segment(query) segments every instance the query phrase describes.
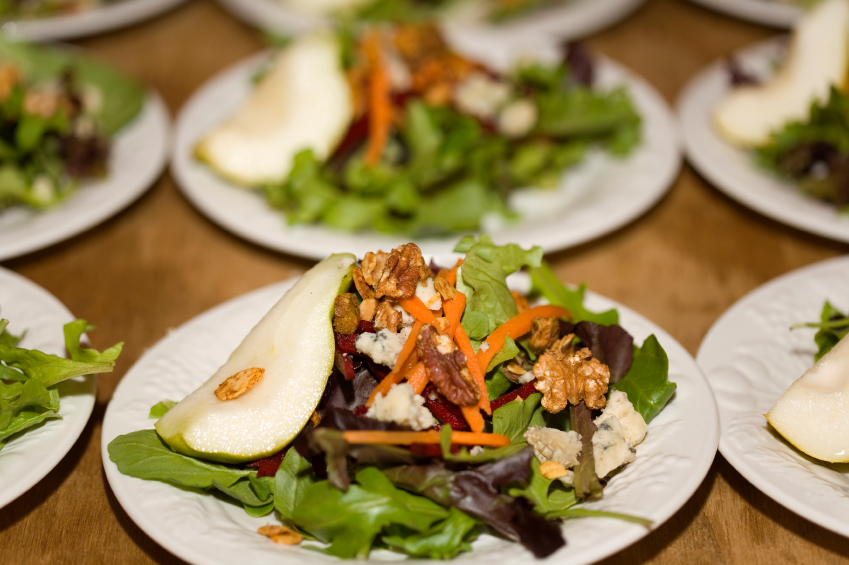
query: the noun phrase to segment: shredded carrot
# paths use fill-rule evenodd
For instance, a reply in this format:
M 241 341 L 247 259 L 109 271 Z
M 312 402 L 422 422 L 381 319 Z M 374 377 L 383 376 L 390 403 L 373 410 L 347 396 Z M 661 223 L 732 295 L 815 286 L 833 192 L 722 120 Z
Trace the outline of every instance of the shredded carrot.
M 448 274 L 445 278 L 452 286 L 456 285 L 457 269 L 464 261 L 461 257 L 457 262 L 452 270 Z
M 484 410 L 488 415 L 492 414 L 490 405 L 487 386 L 485 380 L 485 374 L 475 354 L 471 343 L 462 326 L 458 326 L 455 335 L 455 342 L 460 350 L 466 356 L 467 367 L 478 385 L 481 394 L 480 401 L 476 409 Z
M 439 444 L 441 439 L 441 433 L 437 431 L 390 431 L 368 430 L 351 430 L 343 432 L 343 436 L 349 444 L 382 444 L 395 445 L 426 444 Z M 452 444 L 465 445 L 477 445 L 495 447 L 510 445 L 511 441 L 507 436 L 500 434 L 473 432 L 464 432 L 454 431 L 452 435 Z
M 419 361 L 406 376 L 407 381 L 413 388 L 416 394 L 422 394 L 429 381 L 429 377 L 423 362 Z
M 531 331 L 531 322 L 534 317 L 571 317 L 569 311 L 562 307 L 551 305 L 543 305 L 526 310 L 504 323 L 489 335 L 484 343 L 489 344 L 488 348 L 484 350 L 483 343 L 477 354 L 477 358 L 481 367 L 486 370 L 494 357 L 502 348 L 506 337 L 510 337 L 514 340 Z
M 471 430 L 478 433 L 482 432 L 484 428 L 484 420 L 480 412 L 480 406 L 461 406 L 461 411 Z M 482 394 L 486 394 L 484 391 Z
M 399 300 L 399 304 L 410 314 L 415 317 L 418 321 L 423 323 L 434 324 L 436 319 L 432 311 L 428 309 L 424 302 L 419 297 L 414 295 L 412 297 Z
M 466 301 L 466 294 L 457 291 L 453 299 L 448 301 L 443 301 L 443 307 L 446 317 L 449 321 L 449 325 L 446 334 L 453 339 L 460 324 Z
M 415 349 L 416 341 L 422 323 L 417 320 L 414 324 L 411 332 L 400 353 L 392 370 L 378 385 L 371 394 L 366 404 L 367 407 L 371 407 L 378 392 L 385 396 L 388 392 L 392 385 L 399 383 L 409 369 L 404 370 L 404 366 L 406 362 Z
M 371 33 L 364 42 L 364 48 L 368 58 L 371 72 L 369 84 L 369 135 L 365 161 L 368 166 L 373 166 L 378 163 L 388 140 L 392 121 L 392 110 L 389 79 L 380 50 L 379 37 L 377 33 Z

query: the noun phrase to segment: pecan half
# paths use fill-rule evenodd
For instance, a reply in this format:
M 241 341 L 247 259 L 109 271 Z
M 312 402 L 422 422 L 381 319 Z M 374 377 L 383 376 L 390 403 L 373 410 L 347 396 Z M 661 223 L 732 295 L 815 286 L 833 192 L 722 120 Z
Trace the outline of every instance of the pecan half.
M 582 399 L 590 409 L 600 409 L 605 406 L 610 374 L 607 366 L 592 357 L 591 351 L 586 347 L 576 351 L 571 345 L 574 338 L 574 334 L 569 334 L 557 342 L 542 355 L 534 366 L 533 373 L 536 377 L 535 388 L 544 394 L 542 405 L 549 413 L 559 413 L 570 403 L 576 406 Z
M 533 317 L 532 322 L 531 335 L 529 339 L 529 345 L 532 351 L 537 354 L 541 354 L 554 344 L 559 338 L 560 327 L 559 320 L 555 317 L 544 318 L 540 317 Z
M 424 363 L 430 380 L 449 401 L 460 406 L 474 406 L 479 402 L 481 391 L 466 367 L 466 357 L 458 350 L 454 350 L 445 355 L 437 348 L 445 344 L 435 342 L 436 334 L 432 325 L 427 324 L 422 327 L 417 338 L 416 345 L 417 353 Z
M 264 374 L 265 369 L 253 367 L 241 371 L 231 376 L 219 385 L 215 391 L 215 395 L 222 401 L 232 400 L 241 396 L 257 384 Z
M 365 280 L 363 271 L 361 267 L 355 267 L 352 274 L 354 285 L 364 301 L 370 299 L 374 299 L 374 291 Z
M 281 525 L 266 525 L 258 529 L 258 533 L 267 537 L 268 537 L 277 544 L 288 545 L 296 545 L 302 542 L 304 538 L 300 533 L 289 527 Z
M 439 293 L 443 300 L 451 300 L 455 297 L 456 291 L 453 285 L 452 285 L 444 278 L 438 275 L 434 280 L 434 286 L 435 290 Z
M 358 299 L 353 293 L 343 293 L 336 297 L 334 303 L 334 317 L 333 324 L 335 331 L 341 334 L 348 335 L 355 333 L 358 327 L 360 319 Z
M 384 252 L 372 253 L 366 253 L 362 263 L 362 278 L 374 291 L 374 298 L 388 297 L 396 299 L 409 298 L 415 294 L 417 284 L 421 280 L 425 280 L 430 277 L 432 273 L 424 261 L 420 249 L 413 242 L 394 248 L 390 254 Z
M 387 300 L 382 300 L 377 306 L 374 318 L 375 330 L 387 329 L 396 334 L 401 323 L 402 319 L 401 313 L 392 307 L 391 303 Z

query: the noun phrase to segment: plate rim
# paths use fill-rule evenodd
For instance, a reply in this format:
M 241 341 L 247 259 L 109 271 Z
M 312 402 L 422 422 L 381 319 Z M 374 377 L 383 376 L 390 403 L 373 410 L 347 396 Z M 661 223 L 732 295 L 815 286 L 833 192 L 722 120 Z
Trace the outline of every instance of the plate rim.
M 723 14 L 756 23 L 784 29 L 791 28 L 802 13 L 802 9 L 796 6 L 761 0 L 689 0 L 701 6 Z
M 769 498 L 800 517 L 823 528 L 849 538 L 849 518 L 842 524 L 835 524 L 833 516 L 826 516 L 814 505 L 808 505 L 787 497 L 779 487 L 771 482 L 765 482 L 764 476 L 745 461 L 744 456 L 730 447 L 728 443 L 727 434 L 723 433 L 723 422 L 721 410 L 719 413 L 720 437 L 718 450 L 722 455 L 743 478 Z M 738 299 L 722 313 L 712 325 L 701 342 L 695 358 L 700 366 L 704 365 L 705 352 L 708 343 L 718 335 L 730 318 L 753 303 L 757 303 L 761 295 L 770 293 L 779 288 L 783 287 L 796 279 L 810 278 L 812 271 L 826 270 L 836 265 L 844 265 L 849 272 L 849 254 L 811 263 L 782 274 L 754 288 Z M 713 386 L 708 372 L 702 369 L 712 390 Z
M 191 180 L 198 167 L 206 167 L 194 160 L 191 148 L 197 141 L 190 132 L 194 128 L 190 116 L 197 112 L 196 107 L 203 107 L 239 75 L 246 74 L 267 57 L 271 50 L 265 50 L 240 60 L 216 73 L 194 91 L 181 108 L 176 118 L 170 162 L 170 170 L 181 193 L 199 212 L 222 229 L 240 238 L 265 248 L 293 255 L 319 260 L 327 255 L 327 249 L 311 243 L 296 233 L 298 226 L 291 228 L 285 225 L 285 217 L 279 212 L 283 232 L 255 232 L 238 224 L 239 218 L 220 211 L 214 200 L 204 197 L 205 185 Z M 597 223 L 578 233 L 563 230 L 535 240 L 547 254 L 573 248 L 613 233 L 635 222 L 658 204 L 670 191 L 683 165 L 683 142 L 677 117 L 664 98 L 650 82 L 629 68 L 599 53 L 596 58 L 604 66 L 622 77 L 621 81 L 645 99 L 642 115 L 651 114 L 655 116 L 652 130 L 663 143 L 659 164 L 653 172 L 651 190 L 643 190 L 639 197 L 629 201 L 629 208 L 606 212 L 608 222 L 601 224 Z M 463 234 L 445 238 L 421 240 L 423 251 L 428 252 Z M 335 245 L 341 249 L 356 251 L 345 246 L 346 233 L 323 228 L 328 233 L 335 233 Z M 375 232 L 361 232 L 352 235 L 391 239 L 404 238 L 404 234 L 379 234 Z M 240 188 L 223 178 L 222 182 L 236 189 Z M 531 241 L 518 241 L 524 245 L 531 245 Z M 489 230 L 484 229 L 472 233 L 484 233 Z M 321 229 L 321 225 L 306 227 Z M 606 160 L 616 158 L 605 155 Z
M 588 564 L 618 553 L 650 534 L 665 523 L 689 501 L 704 481 L 715 459 L 720 436 L 718 407 L 712 390 L 703 371 L 694 358 L 678 341 L 661 327 L 629 307 L 588 290 L 585 300 L 589 304 L 600 302 L 606 307 L 614 307 L 627 317 L 632 317 L 646 324 L 662 343 L 667 351 L 674 347 L 692 367 L 692 378 L 703 387 L 704 394 L 699 399 L 706 403 L 705 412 L 709 417 L 706 423 L 712 422 L 708 441 L 703 444 L 713 449 L 703 448 L 694 461 L 695 472 L 689 474 L 676 490 L 677 497 L 673 496 L 655 509 L 656 520 L 651 527 L 645 528 L 623 523 L 624 530 L 617 537 L 617 544 L 600 546 L 570 559 L 574 565 Z M 114 487 L 116 482 L 133 479 L 120 473 L 108 455 L 108 445 L 112 438 L 112 413 L 117 409 L 111 399 L 105 411 L 101 432 L 101 456 L 108 484 L 124 511 L 152 540 L 173 554 L 192 563 L 205 564 L 222 563 L 188 546 L 169 539 L 163 542 L 152 529 L 147 517 L 126 495 L 123 489 Z M 156 358 L 161 347 L 165 347 L 169 340 L 179 338 L 179 334 L 185 332 L 189 333 L 193 326 L 201 326 L 209 319 L 243 301 L 249 301 L 258 295 L 268 293 L 274 288 L 278 293 L 291 287 L 298 280 L 298 276 L 258 288 L 218 304 L 196 315 L 165 335 L 146 351 L 127 372 L 112 395 L 113 400 L 122 388 L 136 366 Z
M 49 457 L 44 457 L 37 461 L 22 478 L 12 484 L 12 488 L 0 486 L 0 509 L 13 502 L 32 488 L 51 472 L 61 462 L 74 446 L 81 436 L 91 417 L 96 402 L 97 380 L 97 375 L 86 375 L 85 379 L 89 384 L 89 390 L 87 395 L 91 400 L 83 405 L 78 419 L 72 421 L 73 426 L 69 426 L 57 448 L 51 449 Z M 25 288 L 41 301 L 48 304 L 70 322 L 75 319 L 69 309 L 51 293 L 41 286 L 16 272 L 0 267 L 0 283 L 4 280 L 11 280 Z M 59 424 L 68 424 L 68 419 L 54 421 Z M 38 433 L 38 429 L 23 433 Z M 0 449 L 0 463 L 4 453 Z M 61 396 L 60 398 L 60 415 L 61 413 Z
M 149 167 L 130 184 L 123 186 L 128 187 L 121 190 L 122 196 L 114 201 L 112 205 L 89 217 L 68 229 L 42 235 L 37 234 L 28 238 L 4 242 L 0 250 L 0 261 L 4 261 L 47 248 L 75 237 L 103 223 L 127 208 L 152 188 L 165 169 L 170 155 L 173 135 L 170 115 L 163 99 L 155 89 L 149 86 L 142 111 L 125 128 L 133 128 L 142 118 L 150 120 L 151 124 L 157 126 L 157 138 L 155 146 L 152 142 L 148 148 L 153 155 Z M 113 143 L 127 132 L 119 131 L 113 139 Z M 60 203 L 57 207 L 46 211 L 60 210 L 65 203 Z M 87 190 L 84 185 L 76 190 L 81 191 Z M 105 182 L 109 182 L 107 176 Z

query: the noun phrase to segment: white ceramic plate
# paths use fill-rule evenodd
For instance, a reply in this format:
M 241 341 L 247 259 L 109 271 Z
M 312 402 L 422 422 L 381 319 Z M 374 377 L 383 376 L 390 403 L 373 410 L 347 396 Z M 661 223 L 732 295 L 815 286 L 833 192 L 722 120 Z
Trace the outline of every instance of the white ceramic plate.
M 797 270 L 765 284 L 737 302 L 711 328 L 700 347 L 697 358 L 713 389 L 719 407 L 721 432 L 720 453 L 753 485 L 788 509 L 825 528 L 849 537 L 849 464 L 830 464 L 816 461 L 794 448 L 772 429 L 763 416 L 791 384 L 815 363 L 814 329 L 788 330 L 793 324 L 818 320 L 826 299 L 843 311 L 849 310 L 849 258 L 843 257 Z
M 52 470 L 70 450 L 84 429 L 92 412 L 95 401 L 96 376 L 89 375 L 72 379 L 59 384 L 61 419 L 52 419 L 14 436 L 0 451 L 0 509 L 32 487 Z M 13 334 L 27 333 L 19 346 L 65 357 L 63 325 L 74 320 L 72 314 L 50 293 L 23 277 L 0 267 L 0 317 L 10 320 L 9 329 Z
M 62 40 L 101 33 L 140 22 L 172 8 L 186 0 L 122 0 L 90 10 L 74 14 L 28 19 L 11 20 L 0 23 L 0 31 L 10 37 L 35 41 Z
M 152 429 L 154 421 L 148 419 L 149 408 L 164 398 L 180 400 L 204 382 L 219 367 L 247 333 L 295 281 L 289 280 L 245 295 L 218 306 L 173 331 L 150 349 L 122 379 L 105 414 L 102 437 L 102 455 L 106 476 L 117 499 L 131 518 L 153 539 L 180 558 L 197 565 L 256 563 L 300 564 L 338 561 L 331 557 L 300 548 L 278 546 L 256 533 L 257 528 L 273 521 L 273 517 L 250 518 L 242 508 L 211 496 L 189 492 L 156 481 L 146 481 L 122 475 L 108 457 L 107 444 L 117 436 L 141 429 Z M 657 528 L 688 500 L 702 481 L 713 460 L 718 439 L 716 406 L 707 382 L 690 355 L 666 332 L 632 311 L 598 295 L 588 295 L 587 306 L 593 309 L 619 308 L 622 323 L 639 343 L 654 332 L 670 357 L 670 379 L 679 385 L 675 396 L 660 415 L 650 423 L 646 440 L 639 446 L 637 460 L 609 482 L 604 499 L 587 507 L 629 513 L 650 518 Z M 562 526 L 568 545 L 549 560 L 577 565 L 595 562 L 624 548 L 648 534 L 649 529 L 618 520 L 572 520 Z M 473 544 L 474 552 L 457 557 L 456 562 L 516 564 L 533 562 L 533 556 L 519 545 L 484 535 Z M 370 559 L 374 562 L 400 558 L 397 554 L 375 550 Z
M 495 25 L 472 21 L 459 22 L 460 27 L 499 33 L 504 37 L 525 33 L 550 35 L 563 40 L 578 39 L 610 26 L 626 17 L 640 6 L 644 0 L 569 0 L 558 6 L 553 6 L 507 22 Z M 329 23 L 327 19 L 299 12 L 287 6 L 284 0 L 220 0 L 223 5 L 235 15 L 250 25 L 283 33 L 300 33 Z
M 152 185 L 164 168 L 169 150 L 169 120 L 167 110 L 159 95 L 151 91 L 140 114 L 114 137 L 108 167 L 108 176 L 103 179 L 82 184 L 71 197 L 54 208 L 41 212 L 23 207 L 16 207 L 0 212 L 0 261 L 41 249 L 79 234 L 116 214 L 137 199 Z
M 714 107 L 730 89 L 724 61 L 717 61 L 694 78 L 685 88 L 678 101 L 678 110 L 688 159 L 701 174 L 729 196 L 760 213 L 801 230 L 849 243 L 849 217 L 839 215 L 835 206 L 805 195 L 790 183 L 756 166 L 752 153 L 738 148 L 725 141 L 713 127 L 711 115 Z M 782 57 L 784 42 L 778 39 L 759 43 L 734 55 L 746 69 L 760 77 L 769 76 L 774 63 Z
M 599 85 L 606 87 L 623 84 L 628 88 L 643 119 L 643 141 L 625 160 L 606 155 L 600 150 L 592 150 L 584 163 L 567 171 L 559 188 L 551 191 L 530 189 L 513 192 L 512 204 L 524 217 L 519 223 L 508 225 L 495 221 L 483 224 L 498 243 L 515 242 L 527 247 L 536 244 L 551 252 L 580 244 L 615 230 L 637 218 L 657 202 L 671 186 L 680 165 L 679 142 L 674 118 L 660 95 L 644 80 L 608 59 L 599 58 Z M 240 63 L 216 77 L 200 89 L 183 108 L 177 120 L 173 161 L 173 173 L 184 194 L 201 212 L 226 229 L 254 243 L 291 254 L 321 259 L 333 252 L 348 251 L 360 256 L 370 250 L 390 248 L 409 241 L 409 236 L 362 232 L 353 234 L 315 225 L 288 226 L 282 213 L 269 207 L 260 192 L 242 189 L 224 180 L 193 156 L 193 148 L 205 134 L 232 114 L 249 94 L 252 86 L 250 78 L 268 56 L 260 55 Z M 544 60 L 556 60 L 557 50 L 552 41 L 527 36 L 522 42 L 499 42 L 486 35 L 449 33 L 450 42 L 459 50 L 482 60 L 495 68 L 509 68 L 511 62 L 524 53 L 534 53 Z M 427 254 L 444 254 L 452 252 L 457 236 L 445 238 L 419 238 L 417 242 Z
M 757 23 L 782 28 L 791 28 L 802 13 L 802 8 L 789 2 L 782 2 L 778 0 L 690 0 L 696 3 L 720 12 Z

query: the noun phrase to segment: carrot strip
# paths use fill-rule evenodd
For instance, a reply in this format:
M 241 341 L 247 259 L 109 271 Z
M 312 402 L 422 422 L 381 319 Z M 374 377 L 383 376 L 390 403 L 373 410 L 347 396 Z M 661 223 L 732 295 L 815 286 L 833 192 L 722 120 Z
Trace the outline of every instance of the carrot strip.
M 375 166 L 379 161 L 389 137 L 392 119 L 392 110 L 389 79 L 380 50 L 378 33 L 373 33 L 364 41 L 364 47 L 369 60 L 371 71 L 369 86 L 369 135 L 365 161 L 368 166 Z
M 416 318 L 419 322 L 431 324 L 435 323 L 436 318 L 431 310 L 429 310 L 422 300 L 415 295 L 409 298 L 399 299 L 399 305 L 410 314 Z
M 471 343 L 462 326 L 458 326 L 455 335 L 455 342 L 460 350 L 466 356 L 467 367 L 478 385 L 481 395 L 479 405 L 475 408 L 485 411 L 489 416 L 492 413 L 489 401 L 488 391 L 483 370 L 476 357 Z M 473 422 L 469 422 L 470 426 Z
M 413 388 L 416 394 L 422 394 L 429 381 L 429 377 L 423 362 L 418 362 L 407 375 L 407 381 Z
M 484 420 L 480 412 L 480 406 L 460 406 L 462 413 L 472 431 L 479 433 L 483 431 L 484 427 Z M 482 395 L 486 394 L 484 391 Z
M 494 357 L 503 348 L 505 337 L 509 336 L 514 340 L 531 331 L 531 322 L 534 317 L 571 317 L 569 311 L 562 307 L 551 305 L 545 305 L 532 308 L 521 313 L 504 323 L 489 335 L 485 341 L 489 346 L 485 351 L 483 345 L 477 354 L 477 359 L 481 367 L 486 370 Z
M 442 303 L 446 318 L 450 321 L 446 334 L 453 339 L 458 327 L 459 327 L 466 302 L 466 294 L 457 291 L 453 299 Z
M 461 257 L 457 262 L 452 270 L 448 274 L 445 278 L 452 286 L 456 285 L 457 269 L 464 261 Z
M 378 392 L 385 396 L 388 392 L 392 385 L 399 383 L 409 369 L 404 370 L 404 366 L 408 358 L 415 348 L 417 337 L 422 324 L 418 319 L 414 324 L 411 332 L 400 353 L 392 370 L 378 385 L 372 392 L 366 404 L 367 407 L 371 407 Z
M 343 432 L 343 436 L 349 444 L 374 444 L 397 445 L 424 444 L 440 444 L 441 433 L 437 431 L 390 431 L 368 430 L 350 430 Z M 465 445 L 476 445 L 498 447 L 510 445 L 511 441 L 508 437 L 501 434 L 474 432 L 464 432 L 454 431 L 452 435 L 452 444 Z

